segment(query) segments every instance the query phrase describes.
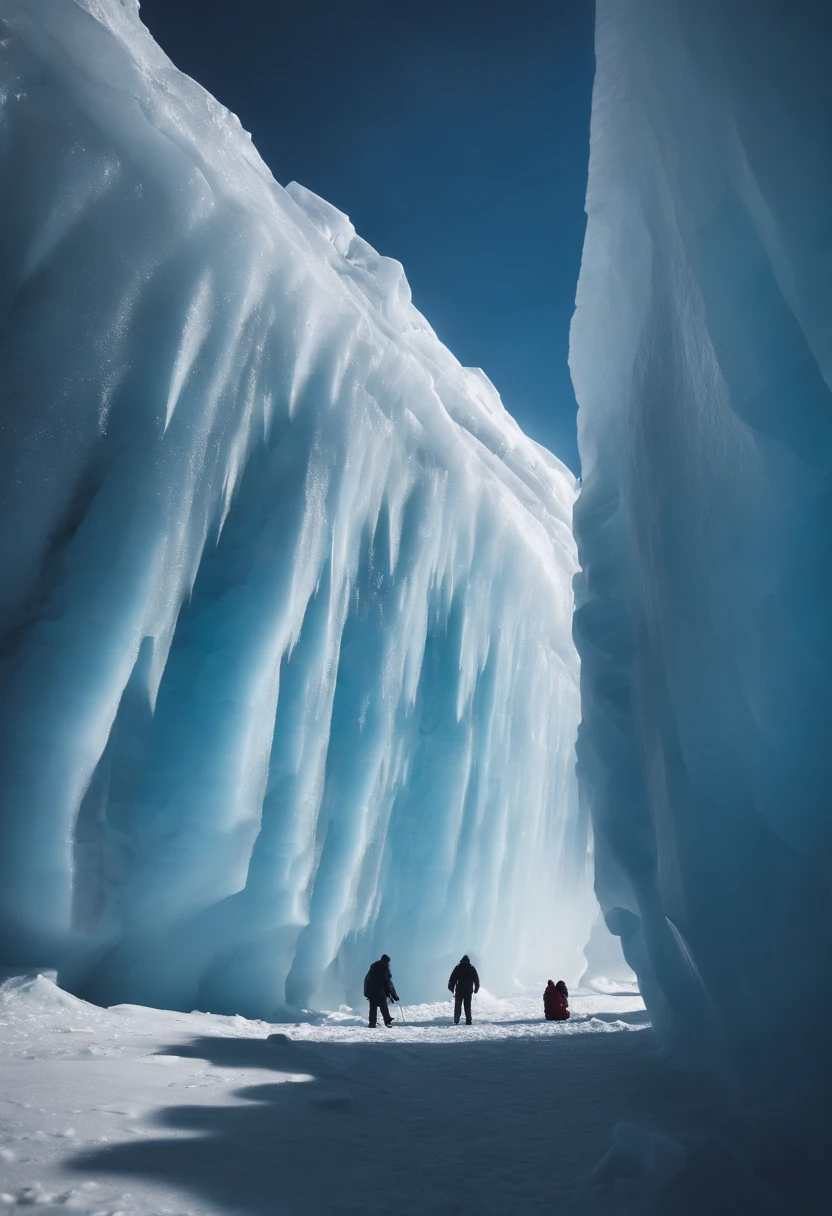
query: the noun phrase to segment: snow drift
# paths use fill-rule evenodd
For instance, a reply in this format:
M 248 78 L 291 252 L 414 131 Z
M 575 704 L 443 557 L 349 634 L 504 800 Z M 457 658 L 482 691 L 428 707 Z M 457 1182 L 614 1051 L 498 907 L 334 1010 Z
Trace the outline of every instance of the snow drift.
M 829 1053 L 809 1034 L 784 1033 L 782 1019 L 789 1005 L 824 1011 L 830 1005 L 832 930 L 830 875 L 832 756 L 828 741 L 832 704 L 832 552 L 830 462 L 832 451 L 832 251 L 829 228 L 832 92 L 829 23 L 816 4 L 708 0 L 599 0 L 586 242 L 571 341 L 584 481 L 575 516 L 581 562 L 575 629 L 582 665 L 583 724 L 579 738 L 579 775 L 596 834 L 597 889 L 610 929 L 620 934 L 655 1021 L 669 1041 L 710 1064 L 778 1143 L 770 1167 L 805 1133 L 810 1104 L 829 1084 Z
M 483 373 L 460 367 L 413 306 L 401 266 L 360 240 L 346 216 L 298 185 L 279 187 L 235 118 L 169 62 L 140 23 L 136 0 L 1 0 L 0 157 L 2 193 L 0 374 L 3 394 L 0 781 L 0 908 L 5 960 L 59 966 L 61 982 L 91 998 L 274 1016 L 281 1007 L 358 997 L 367 960 L 386 948 L 406 997 L 436 995 L 463 950 L 477 956 L 492 991 L 555 967 L 577 979 L 595 903 L 587 882 L 587 832 L 577 812 L 573 748 L 578 715 L 577 658 L 571 639 L 574 480 L 556 459 L 522 435 Z

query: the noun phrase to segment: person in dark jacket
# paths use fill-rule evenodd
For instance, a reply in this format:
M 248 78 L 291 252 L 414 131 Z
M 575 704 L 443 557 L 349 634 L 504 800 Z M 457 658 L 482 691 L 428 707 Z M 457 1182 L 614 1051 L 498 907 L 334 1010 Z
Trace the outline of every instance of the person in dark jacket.
M 394 987 L 390 967 L 390 958 L 387 954 L 383 954 L 380 959 L 371 964 L 364 981 L 364 995 L 370 1003 L 369 1020 L 369 1027 L 373 1028 L 377 1027 L 377 1015 L 380 1010 L 384 1023 L 389 1028 L 392 1024 L 392 1018 L 387 1003 L 388 999 L 397 1002 L 399 998 Z
M 452 972 L 448 984 L 448 988 L 454 995 L 454 1023 L 459 1024 L 463 1006 L 465 1012 L 466 1024 L 471 1025 L 472 1021 L 471 1004 L 472 994 L 479 991 L 480 983 L 478 973 L 471 963 L 468 956 L 464 955 Z
M 570 1012 L 568 1006 L 568 990 L 565 982 L 561 980 L 556 984 L 549 980 L 543 996 L 545 1016 L 546 1020 L 565 1020 L 570 1018 Z

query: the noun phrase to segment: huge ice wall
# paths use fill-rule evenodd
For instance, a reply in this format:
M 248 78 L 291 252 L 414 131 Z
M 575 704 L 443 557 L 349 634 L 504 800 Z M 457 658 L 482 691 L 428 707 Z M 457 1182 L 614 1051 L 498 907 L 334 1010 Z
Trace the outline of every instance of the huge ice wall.
M 796 1115 L 829 1084 L 829 1054 L 806 1029 L 787 1030 L 788 1013 L 825 1014 L 831 1003 L 832 897 L 830 892 L 832 669 L 832 498 L 829 491 L 832 448 L 832 86 L 829 23 L 821 5 L 778 0 L 599 0 L 587 232 L 571 345 L 584 480 L 575 516 L 582 567 L 575 631 L 582 662 L 583 724 L 579 738 L 579 775 L 596 833 L 597 888 L 607 919 L 639 974 L 655 1021 L 670 1041 L 712 1065 L 748 1114 L 775 1129 L 778 1148 L 807 1131 Z
M 386 948 L 405 998 L 443 990 L 450 964 L 467 949 L 492 990 L 557 969 L 577 977 L 593 910 L 585 828 L 577 814 L 572 747 L 578 718 L 577 659 L 571 640 L 574 481 L 561 463 L 522 435 L 482 372 L 461 368 L 413 306 L 401 266 L 367 246 L 344 215 L 300 186 L 278 187 L 235 118 L 171 65 L 140 23 L 136 0 L 0 0 L 2 71 L 0 78 L 2 487 L 0 907 L 5 961 L 59 963 L 63 981 L 93 997 L 271 1015 L 279 1008 L 358 997 L 367 960 Z

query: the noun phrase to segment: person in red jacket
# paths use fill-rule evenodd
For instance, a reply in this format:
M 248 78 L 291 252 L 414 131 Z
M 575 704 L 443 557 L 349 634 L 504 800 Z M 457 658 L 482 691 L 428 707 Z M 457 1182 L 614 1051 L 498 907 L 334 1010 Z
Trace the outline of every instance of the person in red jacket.
M 543 996 L 545 1016 L 546 1020 L 565 1020 L 570 1018 L 570 1012 L 568 1006 L 568 988 L 562 979 L 556 984 L 549 980 Z

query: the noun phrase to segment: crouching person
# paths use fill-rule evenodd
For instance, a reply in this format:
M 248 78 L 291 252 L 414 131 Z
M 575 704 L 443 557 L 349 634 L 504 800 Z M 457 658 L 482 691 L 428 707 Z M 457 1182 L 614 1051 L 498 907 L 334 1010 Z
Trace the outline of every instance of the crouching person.
M 546 1020 L 565 1020 L 570 1018 L 570 1011 L 568 1007 L 568 990 L 564 981 L 560 980 L 556 984 L 549 980 L 543 996 L 545 1016 Z

